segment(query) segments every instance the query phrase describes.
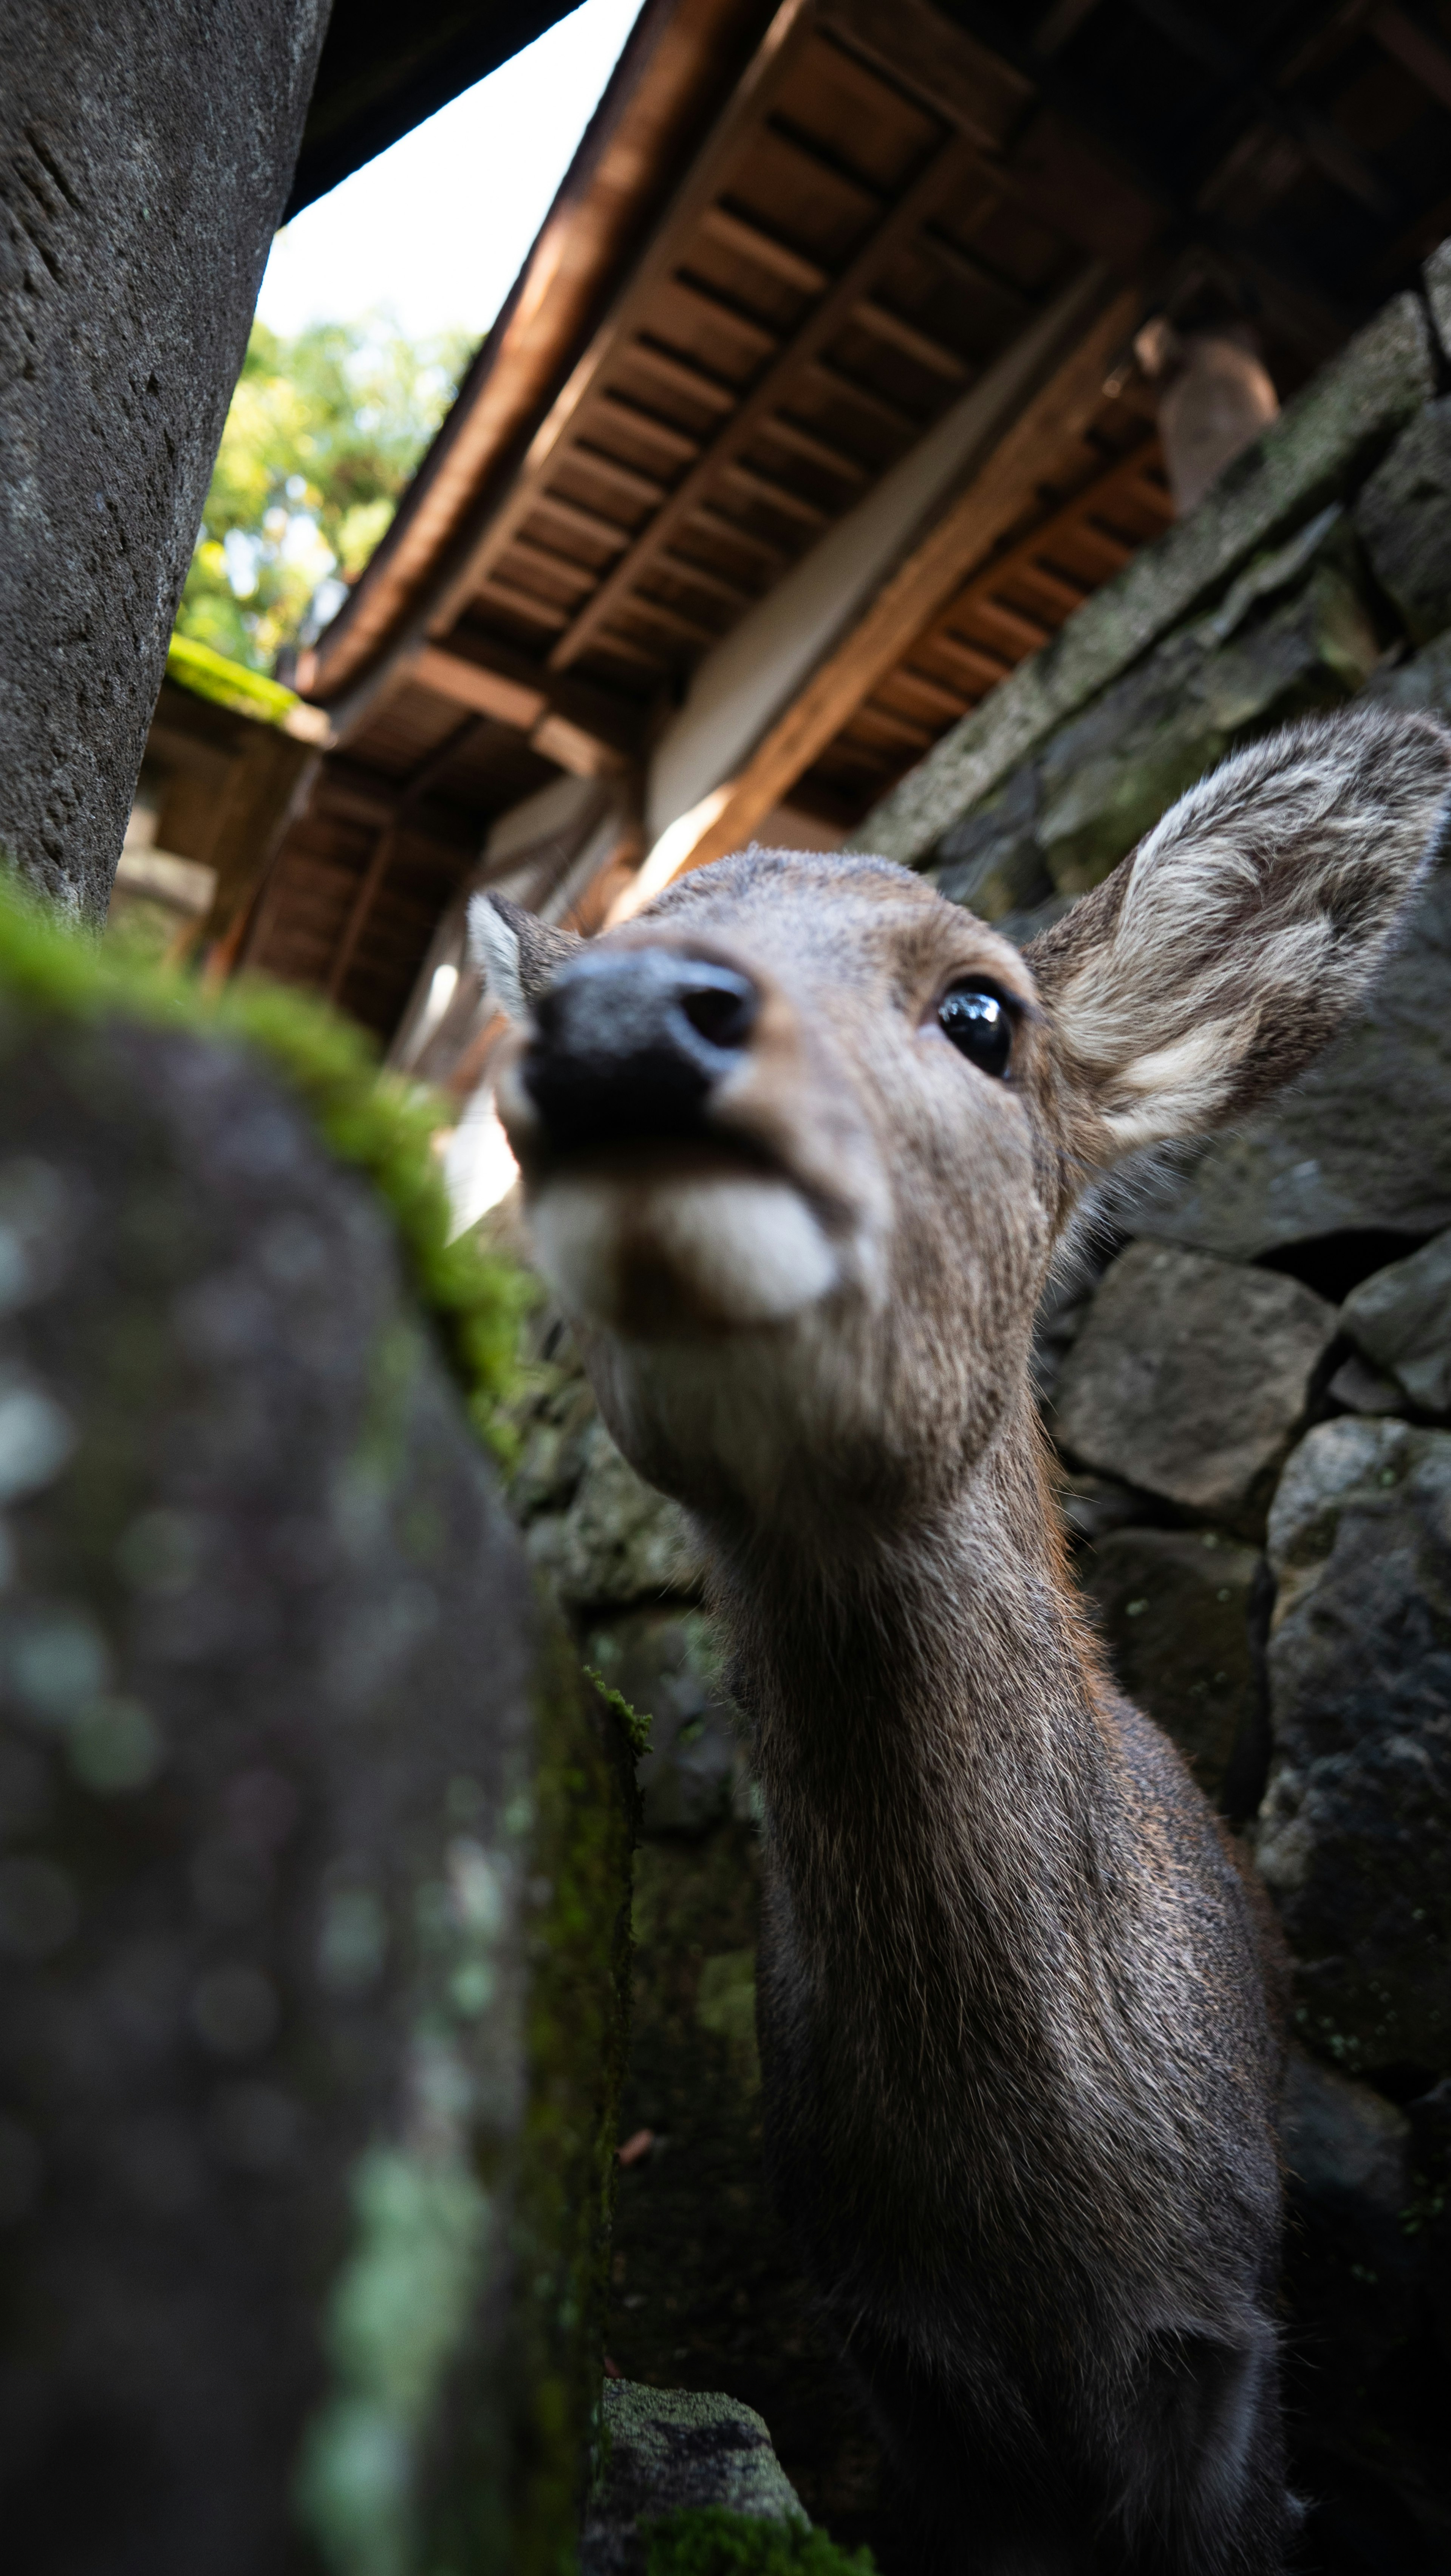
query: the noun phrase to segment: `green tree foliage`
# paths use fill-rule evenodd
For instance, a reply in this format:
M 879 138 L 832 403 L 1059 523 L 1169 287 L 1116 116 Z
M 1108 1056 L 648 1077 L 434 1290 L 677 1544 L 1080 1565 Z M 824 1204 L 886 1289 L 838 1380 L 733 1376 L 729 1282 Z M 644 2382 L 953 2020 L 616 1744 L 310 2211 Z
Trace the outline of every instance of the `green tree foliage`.
M 403 487 L 451 401 L 473 345 L 462 330 L 416 345 L 375 315 L 360 322 L 317 324 L 288 341 L 255 322 L 228 417 L 177 622 L 177 632 L 255 670 L 271 670 L 280 647 L 296 639 L 315 601 L 325 623 L 387 530 Z

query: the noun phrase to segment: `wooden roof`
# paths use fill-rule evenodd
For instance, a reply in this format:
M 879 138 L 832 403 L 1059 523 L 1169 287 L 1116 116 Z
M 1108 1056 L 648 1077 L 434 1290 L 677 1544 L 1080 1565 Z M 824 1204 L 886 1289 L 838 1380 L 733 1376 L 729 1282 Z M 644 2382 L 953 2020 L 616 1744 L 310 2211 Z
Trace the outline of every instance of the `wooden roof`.
M 756 816 L 783 799 L 847 825 L 1170 515 L 1147 396 L 1109 363 L 1153 295 L 1206 260 L 1258 300 L 1269 365 L 1283 393 L 1300 383 L 1451 223 L 1437 192 L 1451 163 L 1451 52 L 1395 7 L 1194 8 L 1189 0 L 1053 0 L 1004 25 L 984 9 L 888 0 L 652 0 L 523 277 L 377 558 L 298 679 L 333 715 L 339 739 L 282 851 L 247 938 L 254 963 L 328 988 L 380 1033 L 396 1024 L 437 919 L 497 815 L 562 770 L 632 773 L 704 655 L 1098 259 L 1128 291 L 1087 329 L 1077 366 L 1042 388 L 973 491 L 950 507 L 749 763 Z

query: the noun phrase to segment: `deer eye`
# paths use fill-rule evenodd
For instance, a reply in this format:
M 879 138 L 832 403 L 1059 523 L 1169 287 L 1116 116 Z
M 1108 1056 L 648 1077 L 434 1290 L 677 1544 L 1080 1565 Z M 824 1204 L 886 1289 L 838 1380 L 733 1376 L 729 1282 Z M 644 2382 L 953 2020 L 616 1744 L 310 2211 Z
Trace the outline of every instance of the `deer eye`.
M 1011 1012 L 998 992 L 984 984 L 965 982 L 951 988 L 938 1005 L 938 1023 L 952 1044 L 977 1068 L 989 1075 L 1000 1079 L 1007 1072 L 1013 1033 Z

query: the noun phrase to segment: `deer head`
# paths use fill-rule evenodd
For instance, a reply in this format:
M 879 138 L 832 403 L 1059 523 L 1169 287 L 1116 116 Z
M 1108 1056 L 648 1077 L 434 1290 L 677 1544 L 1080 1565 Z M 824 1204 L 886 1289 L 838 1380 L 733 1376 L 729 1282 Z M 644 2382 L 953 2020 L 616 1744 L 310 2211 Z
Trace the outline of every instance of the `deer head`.
M 1363 995 L 1420 871 L 1451 779 L 1451 736 L 1432 720 L 1365 712 L 1301 724 L 1235 757 L 1183 798 L 1109 878 L 1023 954 L 919 878 L 882 860 L 753 849 L 682 879 L 628 926 L 586 945 L 491 897 L 475 900 L 473 937 L 497 999 L 519 1019 L 498 1075 L 498 1106 L 519 1161 L 538 1259 L 578 1332 L 611 1431 L 643 1475 L 703 1513 L 845 1528 L 854 1514 L 930 1509 L 1025 1410 L 1031 1323 L 1055 1246 L 1087 1186 L 1128 1153 L 1201 1133 L 1243 1114 L 1308 1065 Z

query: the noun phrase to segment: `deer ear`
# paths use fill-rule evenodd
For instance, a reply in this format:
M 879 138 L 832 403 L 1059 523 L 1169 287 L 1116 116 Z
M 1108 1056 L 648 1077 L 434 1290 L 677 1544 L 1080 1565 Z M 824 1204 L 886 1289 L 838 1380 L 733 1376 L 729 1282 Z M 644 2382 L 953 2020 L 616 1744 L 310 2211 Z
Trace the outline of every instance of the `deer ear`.
M 1301 723 L 1235 756 L 1184 796 L 1113 874 L 1025 950 L 1051 1024 L 1082 1160 L 1101 1168 L 1140 1148 L 1205 1132 L 1243 1114 L 1305 1069 L 1366 995 L 1411 893 L 1432 859 L 1451 778 L 1451 734 L 1433 719 L 1371 710 Z
M 584 944 L 579 935 L 546 925 L 527 909 L 497 894 L 482 893 L 472 898 L 468 906 L 468 937 L 470 957 L 480 971 L 492 1000 L 510 1019 L 523 1020 L 548 988 L 559 968 Z

